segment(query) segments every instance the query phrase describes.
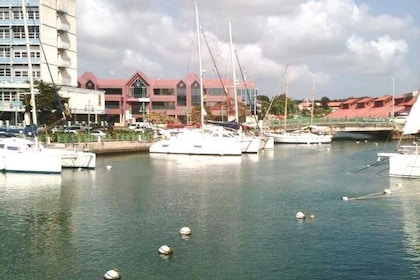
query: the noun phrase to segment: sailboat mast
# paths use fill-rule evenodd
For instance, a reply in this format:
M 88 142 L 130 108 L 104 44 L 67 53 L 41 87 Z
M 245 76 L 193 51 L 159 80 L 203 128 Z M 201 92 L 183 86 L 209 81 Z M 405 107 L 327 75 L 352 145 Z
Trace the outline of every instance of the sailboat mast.
M 284 112 L 285 116 L 284 121 L 284 132 L 287 132 L 287 113 L 288 115 L 287 109 L 288 95 L 288 91 L 289 73 L 289 66 L 287 66 L 286 71 L 286 75 L 285 92 L 285 108 Z
M 26 42 L 27 55 L 28 63 L 28 72 L 30 88 L 31 100 L 30 102 L 32 107 L 32 123 L 37 126 L 37 119 L 35 102 L 34 85 L 32 68 L 31 53 L 29 37 L 28 24 L 27 19 L 28 15 L 26 11 L 26 5 L 25 0 L 22 0 L 22 8 L 24 23 L 24 30 Z
M 313 123 L 315 101 L 315 94 L 316 84 L 316 80 L 314 77 L 313 81 L 312 92 L 312 101 L 311 114 L 310 125 L 314 124 Z
M 236 122 L 240 123 L 239 122 L 238 104 L 237 95 L 237 88 L 236 81 L 234 56 L 234 50 L 232 36 L 231 22 L 230 20 L 228 21 L 229 27 L 229 32 L 230 44 L 231 54 L 232 70 L 233 88 L 234 95 L 235 109 L 235 114 Z
M 205 113 L 204 102 L 204 96 L 203 81 L 202 60 L 201 56 L 200 35 L 200 29 L 198 11 L 198 6 L 197 2 L 195 3 L 196 21 L 197 42 L 198 59 L 199 63 L 199 78 L 200 88 L 200 92 L 201 120 L 201 127 L 204 128 L 204 117 Z

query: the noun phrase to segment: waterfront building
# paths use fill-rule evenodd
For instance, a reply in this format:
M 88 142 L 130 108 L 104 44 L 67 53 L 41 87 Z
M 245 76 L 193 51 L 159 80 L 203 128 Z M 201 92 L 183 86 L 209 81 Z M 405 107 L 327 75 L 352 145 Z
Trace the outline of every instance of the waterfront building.
M 92 72 L 86 72 L 79 79 L 79 87 L 86 89 L 103 91 L 105 94 L 105 115 L 100 116 L 101 120 L 121 126 L 125 126 L 129 123 L 137 121 L 147 121 L 147 114 L 152 113 L 160 113 L 175 117 L 182 123 L 190 123 L 190 115 L 194 106 L 200 106 L 201 101 L 199 77 L 191 72 L 184 77 L 177 79 L 173 78 L 169 79 L 152 79 L 148 77 L 142 72 L 138 72 L 126 79 L 103 79 L 96 77 Z M 233 84 L 232 80 L 203 79 L 203 80 L 205 106 L 211 110 L 212 115 L 223 121 L 228 120 L 228 114 L 231 115 L 234 104 Z M 237 99 L 239 103 L 246 104 L 251 112 L 255 114 L 257 90 L 255 83 L 248 81 L 237 82 Z
M 100 102 L 104 92 L 81 90 L 77 88 L 77 49 L 76 18 L 76 0 L 35 0 L 27 1 L 23 7 L 21 0 L 0 0 L 0 81 L 1 85 L 0 102 L 1 120 L 10 120 L 26 111 L 24 101 L 26 95 L 30 93 L 29 74 L 29 69 L 32 68 L 33 79 L 56 85 L 60 90 L 59 95 L 71 97 L 67 106 L 78 112 L 95 115 L 104 113 L 104 102 Z M 28 53 L 26 37 L 29 38 L 29 55 Z M 25 27 L 26 25 L 28 31 L 26 36 Z

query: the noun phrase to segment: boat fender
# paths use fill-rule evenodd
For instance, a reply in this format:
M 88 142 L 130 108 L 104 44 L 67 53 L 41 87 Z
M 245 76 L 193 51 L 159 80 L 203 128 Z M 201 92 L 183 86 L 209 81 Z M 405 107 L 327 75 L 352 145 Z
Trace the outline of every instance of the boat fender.
M 121 278 L 121 274 L 119 270 L 117 269 L 113 269 L 108 271 L 107 271 L 104 276 L 104 280 L 120 280 Z
M 299 219 L 305 219 L 305 215 L 304 212 L 300 211 L 296 213 L 296 218 Z
M 162 245 L 159 249 L 159 253 L 163 255 L 169 255 L 173 253 L 173 251 L 171 247 L 172 246 L 166 245 Z
M 179 232 L 182 236 L 190 236 L 191 234 L 191 229 L 188 227 L 185 226 L 181 228 Z

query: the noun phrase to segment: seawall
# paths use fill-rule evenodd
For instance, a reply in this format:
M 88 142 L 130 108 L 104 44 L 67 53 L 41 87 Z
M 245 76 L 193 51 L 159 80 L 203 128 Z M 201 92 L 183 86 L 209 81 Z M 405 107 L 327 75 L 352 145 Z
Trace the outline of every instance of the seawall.
M 72 143 L 68 144 L 56 143 L 45 145 L 46 147 L 57 148 L 62 148 L 82 150 L 86 150 L 94 152 L 98 155 L 105 154 L 125 153 L 134 152 L 148 152 L 149 148 L 153 142 L 128 141 L 113 141 L 107 142 L 94 142 Z

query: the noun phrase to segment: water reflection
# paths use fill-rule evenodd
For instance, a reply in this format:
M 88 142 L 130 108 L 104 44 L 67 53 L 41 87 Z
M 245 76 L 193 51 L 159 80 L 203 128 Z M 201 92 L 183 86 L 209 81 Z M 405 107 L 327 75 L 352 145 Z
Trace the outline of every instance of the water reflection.
M 227 165 L 225 166 L 234 165 L 240 165 L 242 161 L 242 156 L 207 156 L 185 155 L 163 154 L 150 154 L 150 158 L 152 159 L 152 164 L 160 165 L 175 166 L 186 168 L 193 168 L 215 166 L 219 166 Z
M 2 195 L 3 199 L 10 199 L 17 198 L 21 199 L 25 197 L 31 197 L 45 194 L 45 192 L 58 192 L 61 185 L 62 179 L 61 174 L 37 174 L 15 173 L 0 173 L 0 188 Z
M 412 263 L 412 274 L 418 277 L 420 276 L 420 220 L 419 216 L 420 212 L 420 180 L 406 180 L 395 178 L 390 178 L 390 189 L 393 190 L 392 196 L 398 198 L 401 204 L 403 228 L 405 236 L 404 243 L 406 249 L 409 256 L 409 259 Z

